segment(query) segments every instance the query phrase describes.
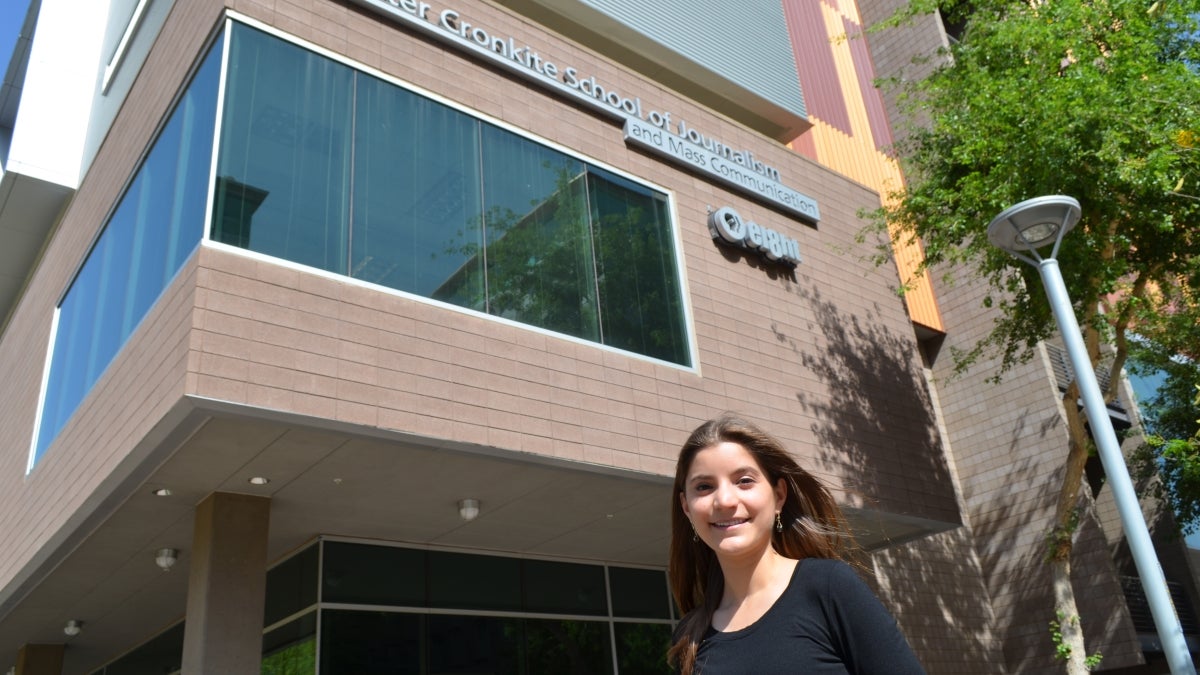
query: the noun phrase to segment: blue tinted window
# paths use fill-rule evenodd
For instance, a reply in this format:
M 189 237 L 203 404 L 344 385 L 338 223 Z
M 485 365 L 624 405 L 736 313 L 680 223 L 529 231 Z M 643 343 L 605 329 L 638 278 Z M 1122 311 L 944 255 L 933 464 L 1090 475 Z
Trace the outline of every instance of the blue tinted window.
M 218 43 L 199 70 L 112 214 L 61 303 L 33 460 L 37 461 L 108 366 L 202 237 L 213 135 L 221 49 Z

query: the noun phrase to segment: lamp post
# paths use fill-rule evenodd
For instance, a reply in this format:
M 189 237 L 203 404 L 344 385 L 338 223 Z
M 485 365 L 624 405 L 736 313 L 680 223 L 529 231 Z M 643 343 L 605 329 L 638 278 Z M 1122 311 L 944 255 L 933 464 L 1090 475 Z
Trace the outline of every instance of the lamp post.
M 1076 376 L 1091 430 L 1119 512 L 1122 524 L 1154 621 L 1172 675 L 1196 675 L 1176 611 L 1173 605 L 1125 462 L 1071 304 L 1056 257 L 1063 237 L 1079 220 L 1081 213 L 1080 205 L 1074 198 L 1063 196 L 1045 196 L 1024 201 L 1005 210 L 993 219 L 986 230 L 990 243 L 1037 268 Z M 1052 244 L 1053 248 L 1049 257 L 1042 258 L 1037 249 Z

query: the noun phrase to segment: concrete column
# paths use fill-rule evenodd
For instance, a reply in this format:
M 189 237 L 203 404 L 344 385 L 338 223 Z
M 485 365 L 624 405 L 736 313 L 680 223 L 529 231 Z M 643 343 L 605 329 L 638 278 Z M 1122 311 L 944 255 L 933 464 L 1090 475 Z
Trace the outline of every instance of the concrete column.
M 15 669 L 15 675 L 61 675 L 63 663 L 65 644 L 24 644 L 19 651 Z
M 265 573 L 270 502 L 268 498 L 230 493 L 213 493 L 197 506 L 190 566 L 182 667 L 183 675 L 259 675 L 260 669 L 265 590 Z

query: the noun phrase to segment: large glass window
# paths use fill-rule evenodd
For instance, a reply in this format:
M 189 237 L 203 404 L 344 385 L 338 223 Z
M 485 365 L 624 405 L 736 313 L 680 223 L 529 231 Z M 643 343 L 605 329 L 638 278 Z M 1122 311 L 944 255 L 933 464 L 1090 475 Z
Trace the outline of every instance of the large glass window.
M 484 125 L 483 179 L 485 188 L 487 297 L 490 313 L 589 340 L 600 341 L 594 267 L 584 185 L 584 163 L 491 125 Z
M 614 615 L 633 618 L 670 619 L 670 599 L 665 574 L 660 570 L 652 570 L 616 567 L 609 567 L 612 608 Z
M 426 551 L 340 542 L 330 542 L 323 545 L 322 599 L 326 602 L 356 604 L 373 604 L 420 607 L 426 605 Z
M 46 386 L 30 466 L 37 462 L 202 238 L 209 171 L 211 160 L 221 48 L 219 43 L 209 53 L 128 186 L 60 304 Z
M 317 612 L 314 610 L 290 622 L 265 633 L 262 643 L 261 675 L 315 675 L 317 666 L 316 655 Z
M 372 77 L 359 75 L 356 79 L 355 153 L 350 275 L 366 281 L 483 311 L 483 258 L 479 255 L 483 229 L 479 173 L 479 122 L 455 110 Z M 452 297 L 443 289 L 450 278 L 460 278 L 460 297 Z
M 344 275 L 347 263 L 351 137 L 354 73 L 349 68 L 253 30 L 239 27 L 231 44 L 220 146 L 219 180 L 214 211 L 213 239 Z
M 614 626 L 619 675 L 661 675 L 673 672 L 666 661 L 666 654 L 671 645 L 672 627 L 666 624 L 632 623 L 616 622 Z
M 684 365 L 690 363 L 667 196 L 574 157 L 251 28 L 235 26 L 221 136 L 212 238 L 218 241 L 560 333 Z
M 267 575 L 264 609 L 264 626 L 271 626 L 316 604 L 318 587 L 318 547 L 314 545 L 270 570 Z
M 682 321 L 681 289 L 675 268 L 668 206 L 662 195 L 606 171 L 591 168 L 587 177 L 595 245 L 601 325 L 606 344 L 676 363 L 687 363 L 688 357 Z
M 355 611 L 323 610 L 321 618 L 320 673 L 333 673 L 422 675 L 421 654 L 423 643 L 423 616 L 415 614 L 393 613 L 378 611 Z

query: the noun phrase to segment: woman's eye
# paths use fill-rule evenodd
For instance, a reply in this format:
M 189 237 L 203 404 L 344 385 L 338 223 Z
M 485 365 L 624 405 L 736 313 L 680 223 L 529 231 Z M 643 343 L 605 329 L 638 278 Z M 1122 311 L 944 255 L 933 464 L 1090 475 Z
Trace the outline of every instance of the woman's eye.
M 739 485 L 751 485 L 755 483 L 754 478 L 747 476 L 741 478 L 737 481 Z

